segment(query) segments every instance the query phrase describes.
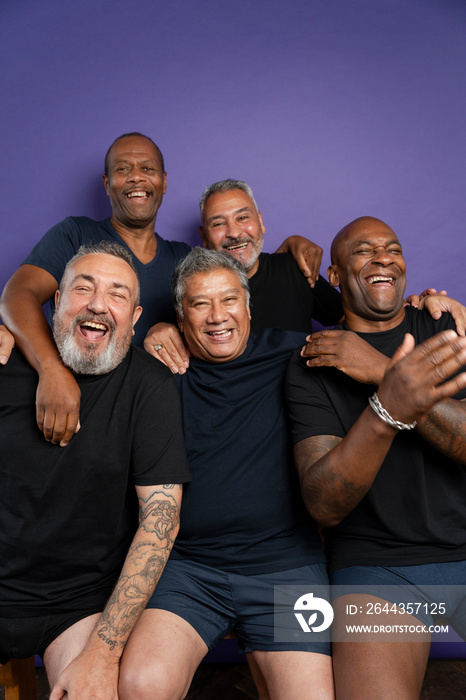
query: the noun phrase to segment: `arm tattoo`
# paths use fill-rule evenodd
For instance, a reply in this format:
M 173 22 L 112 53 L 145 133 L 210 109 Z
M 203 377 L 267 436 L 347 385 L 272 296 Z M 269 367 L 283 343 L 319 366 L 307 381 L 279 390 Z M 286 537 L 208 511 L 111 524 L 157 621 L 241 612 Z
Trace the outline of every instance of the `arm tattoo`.
M 121 652 L 136 621 L 146 605 L 163 570 L 169 555 L 179 527 L 179 506 L 173 495 L 166 493 L 166 486 L 156 488 L 146 499 L 139 497 L 139 527 L 128 553 L 119 579 L 103 613 L 97 629 L 97 634 L 111 651 L 117 650 Z M 172 490 L 178 485 L 169 485 L 168 489 Z
M 341 438 L 333 436 L 320 436 L 316 438 L 309 438 L 300 442 L 295 445 L 295 459 L 300 479 L 302 495 L 307 508 L 316 520 L 320 521 L 331 515 L 336 518 L 341 519 L 360 502 L 370 488 L 372 481 L 366 484 L 356 483 L 340 472 L 331 469 L 331 465 L 326 458 L 327 454 L 341 442 Z

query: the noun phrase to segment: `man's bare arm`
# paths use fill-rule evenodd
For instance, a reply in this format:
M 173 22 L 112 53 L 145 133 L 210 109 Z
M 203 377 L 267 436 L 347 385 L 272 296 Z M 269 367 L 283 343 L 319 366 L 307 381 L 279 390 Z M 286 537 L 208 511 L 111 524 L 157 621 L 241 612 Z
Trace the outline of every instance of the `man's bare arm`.
M 449 458 L 466 466 L 466 404 L 464 400 L 460 401 L 453 399 L 445 399 L 434 406 L 427 415 L 419 420 L 416 429 L 426 441 Z
M 336 525 L 356 506 L 368 491 L 398 431 L 380 419 L 371 408 L 367 407 L 348 433 L 343 439 L 332 436 L 315 436 L 302 441 L 295 446 L 296 463 L 306 506 L 317 521 L 325 526 Z M 446 381 L 466 361 L 466 339 L 458 337 L 453 331 L 445 331 L 414 348 L 414 338 L 408 334 L 392 359 L 378 390 L 379 398 L 383 406 L 393 418 L 404 423 L 420 420 L 440 401 L 453 395 L 466 386 L 466 372 Z
M 62 364 L 49 327 L 42 310 L 42 305 L 53 297 L 58 285 L 54 277 L 42 268 L 27 264 L 20 267 L 7 283 L 0 300 L 0 314 L 8 328 L 14 335 L 17 345 L 26 358 L 38 373 L 39 380 L 36 398 L 36 406 L 37 422 L 46 439 L 56 444 L 67 445 L 79 426 L 80 390 L 71 372 Z
M 157 487 L 137 487 L 140 511 L 139 526 L 129 550 L 120 576 L 113 592 L 85 648 L 64 670 L 52 691 L 49 700 L 59 700 L 65 696 L 70 700 L 116 700 L 120 658 L 127 640 L 139 617 L 145 608 L 163 571 L 179 529 L 179 518 L 182 490 L 181 485 L 166 485 Z

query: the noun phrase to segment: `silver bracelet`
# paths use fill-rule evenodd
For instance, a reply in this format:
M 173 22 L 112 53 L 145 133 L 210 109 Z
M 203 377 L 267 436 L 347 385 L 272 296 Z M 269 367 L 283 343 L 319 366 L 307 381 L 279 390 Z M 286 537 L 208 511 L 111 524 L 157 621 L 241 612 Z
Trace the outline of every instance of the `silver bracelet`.
M 369 399 L 369 403 L 371 407 L 378 417 L 392 427 L 398 430 L 410 430 L 416 428 L 417 422 L 415 421 L 411 423 L 404 423 L 400 421 L 394 419 L 386 410 L 382 405 L 376 392 Z

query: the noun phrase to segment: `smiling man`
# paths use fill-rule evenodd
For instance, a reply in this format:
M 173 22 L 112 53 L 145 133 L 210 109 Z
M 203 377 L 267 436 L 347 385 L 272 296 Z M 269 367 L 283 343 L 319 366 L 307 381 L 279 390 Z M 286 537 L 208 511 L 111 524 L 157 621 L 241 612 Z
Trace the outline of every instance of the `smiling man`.
M 65 696 L 71 700 L 112 700 L 117 694 L 119 663 L 127 638 L 151 595 L 165 565 L 178 530 L 182 482 L 190 480 L 183 443 L 178 397 L 169 371 L 140 349 L 131 347 L 131 338 L 141 311 L 138 280 L 129 252 L 117 244 L 103 243 L 82 248 L 67 266 L 55 298 L 54 335 L 62 360 L 77 381 L 82 393 L 82 425 L 71 446 L 64 449 L 45 441 L 35 422 L 36 375 L 17 349 L 0 372 L 0 559 L 3 563 L 0 584 L 0 664 L 12 657 L 23 658 L 39 653 L 43 656 L 54 700 Z
M 295 481 L 282 394 L 284 374 L 292 349 L 302 342 L 305 335 L 270 329 L 257 336 L 250 335 L 249 291 L 246 271 L 227 253 L 195 248 L 178 266 L 172 283 L 179 324 L 192 356 L 190 366 L 184 375 L 176 377 L 182 402 L 184 434 L 193 481 L 185 488 L 179 537 L 157 589 L 128 643 L 122 665 L 119 698 L 151 698 L 156 687 L 158 700 L 185 697 L 195 670 L 209 649 L 233 629 L 241 650 L 252 657 L 261 670 L 273 699 L 331 700 L 334 693 L 329 645 L 319 641 L 281 643 L 274 638 L 274 585 L 326 585 L 327 579 L 321 543 L 314 522 L 306 517 Z
M 334 325 L 342 318 L 342 309 L 339 294 L 319 275 L 312 288 L 307 282 L 291 254 L 263 253 L 263 237 L 266 230 L 251 189 L 244 181 L 228 179 L 214 183 L 206 189 L 200 200 L 201 221 L 200 231 L 204 246 L 211 249 L 224 251 L 231 255 L 243 265 L 247 273 L 251 297 L 252 331 L 257 333 L 265 328 L 279 328 L 310 333 L 313 317 L 323 325 Z
M 361 617 L 349 619 L 344 614 L 355 600 L 343 595 L 335 601 L 336 620 L 342 623 L 373 624 L 394 630 L 403 624 L 420 634 L 381 637 L 334 636 L 334 665 L 337 699 L 396 698 L 407 700 L 419 697 L 428 656 L 430 636 L 427 629 L 439 604 L 461 635 L 466 637 L 466 511 L 463 500 L 466 489 L 466 372 L 466 338 L 457 336 L 449 313 L 434 321 L 427 312 L 403 306 L 406 267 L 400 242 L 390 227 L 376 218 L 362 217 L 345 226 L 333 240 L 329 282 L 340 287 L 345 315 L 344 328 L 319 334 L 289 365 L 288 391 L 296 464 L 307 509 L 325 529 L 324 534 L 332 584 L 358 591 L 356 610 Z M 376 603 L 382 612 L 378 617 L 365 615 Z
M 135 131 L 117 137 L 106 153 L 103 181 L 112 209 L 111 217 L 98 222 L 87 217 L 68 217 L 47 232 L 7 283 L 0 299 L 0 313 L 20 348 L 39 375 L 37 398 L 37 421 L 47 440 L 67 445 L 75 432 L 79 420 L 80 392 L 74 378 L 61 361 L 42 311 L 42 305 L 50 300 L 53 312 L 53 297 L 59 285 L 66 263 L 77 251 L 80 245 L 109 241 L 121 244 L 131 252 L 141 285 L 141 301 L 144 312 L 136 328 L 133 343 L 156 355 L 158 348 L 164 346 L 153 335 L 151 326 L 158 322 L 175 323 L 170 284 L 171 276 L 176 265 L 191 249 L 186 243 L 164 240 L 155 230 L 157 213 L 166 192 L 167 178 L 163 156 L 157 145 L 148 137 Z M 312 285 L 320 265 L 321 248 L 300 237 L 293 237 L 283 243 L 301 260 Z M 4 363 L 11 341 L 0 326 L 0 360 Z M 186 357 L 179 360 L 183 368 Z M 309 286 L 303 276 L 303 287 Z

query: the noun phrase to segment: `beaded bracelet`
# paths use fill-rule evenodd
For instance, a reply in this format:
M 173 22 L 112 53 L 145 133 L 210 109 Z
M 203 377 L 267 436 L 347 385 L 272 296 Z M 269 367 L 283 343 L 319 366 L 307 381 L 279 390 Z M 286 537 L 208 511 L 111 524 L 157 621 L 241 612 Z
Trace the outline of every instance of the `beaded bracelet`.
M 371 407 L 378 417 L 392 427 L 398 430 L 410 430 L 416 428 L 417 422 L 415 421 L 411 423 L 404 423 L 400 421 L 394 419 L 386 410 L 382 405 L 376 392 L 369 399 L 369 403 Z

